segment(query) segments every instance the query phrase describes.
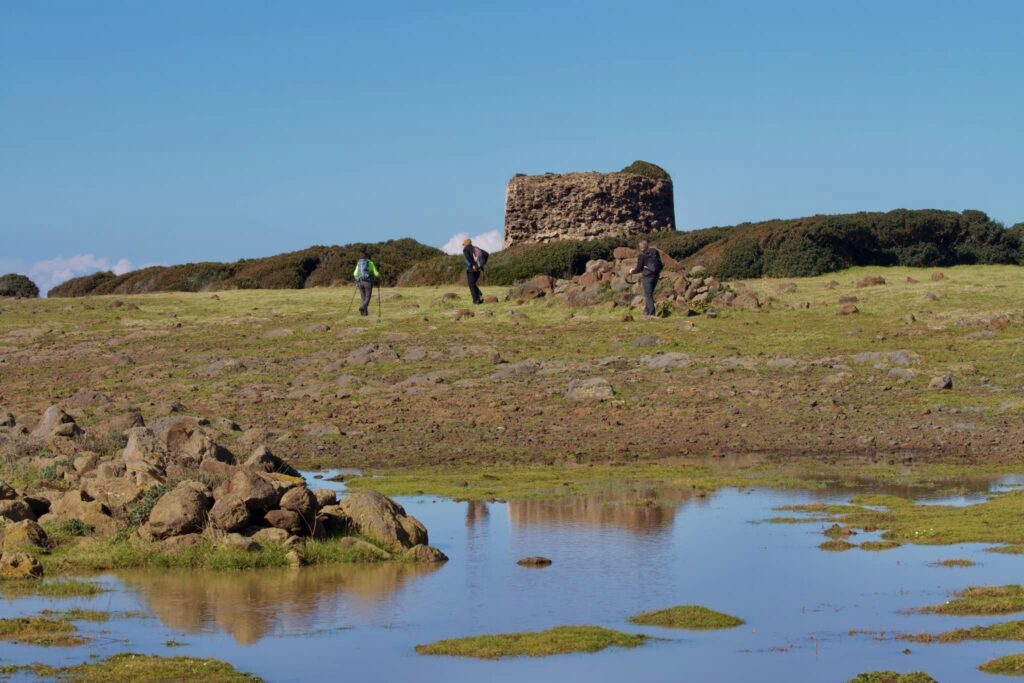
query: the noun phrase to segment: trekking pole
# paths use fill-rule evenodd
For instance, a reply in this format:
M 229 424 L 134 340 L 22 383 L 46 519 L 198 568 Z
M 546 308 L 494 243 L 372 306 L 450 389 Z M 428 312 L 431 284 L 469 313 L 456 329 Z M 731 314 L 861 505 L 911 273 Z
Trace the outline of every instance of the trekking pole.
M 378 283 L 377 291 L 378 295 L 378 323 L 381 319 L 381 288 L 379 280 Z
M 354 300 L 358 292 L 358 288 L 354 288 L 352 297 L 350 300 L 350 304 L 346 311 L 346 312 L 343 318 L 347 318 L 351 311 L 351 309 L 354 304 Z

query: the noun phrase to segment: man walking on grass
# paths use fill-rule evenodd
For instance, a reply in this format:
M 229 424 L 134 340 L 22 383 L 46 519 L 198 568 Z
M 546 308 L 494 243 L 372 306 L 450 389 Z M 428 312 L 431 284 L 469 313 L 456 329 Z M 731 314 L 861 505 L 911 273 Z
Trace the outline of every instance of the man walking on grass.
M 478 304 L 483 304 L 483 295 L 477 284 L 480 276 L 487 261 L 488 253 L 484 250 L 478 247 L 473 246 L 470 239 L 465 239 L 463 243 L 464 248 L 463 253 L 465 261 L 467 280 L 473 303 Z
M 361 258 L 357 262 L 353 276 L 356 281 L 356 286 L 361 296 L 361 304 L 359 310 L 361 316 L 368 316 L 368 307 L 372 299 L 373 284 L 375 280 L 379 280 L 379 272 L 377 268 L 370 258 L 368 252 L 364 251 Z
M 644 316 L 651 316 L 655 314 L 654 294 L 663 266 L 659 252 L 656 248 L 649 246 L 648 240 L 642 240 L 639 245 L 639 253 L 636 266 L 630 274 L 642 274 L 642 284 L 645 301 Z

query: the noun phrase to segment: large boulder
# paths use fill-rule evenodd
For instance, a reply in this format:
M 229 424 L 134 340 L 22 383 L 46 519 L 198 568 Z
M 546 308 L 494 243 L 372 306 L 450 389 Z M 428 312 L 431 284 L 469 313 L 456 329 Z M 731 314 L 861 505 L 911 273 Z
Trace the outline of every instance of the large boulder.
M 362 534 L 378 542 L 384 546 L 398 550 L 408 549 L 421 544 L 428 545 L 428 531 L 421 522 L 406 513 L 403 507 L 394 501 L 376 492 L 360 492 L 349 495 L 339 503 L 338 507 L 349 519 L 350 529 Z
M 38 523 L 32 520 L 27 519 L 22 521 L 9 523 L 4 527 L 3 536 L 3 551 L 13 551 L 29 549 L 41 549 L 47 547 L 48 539 L 46 533 Z
M 200 532 L 205 525 L 210 507 L 210 499 L 206 494 L 202 485 L 191 481 L 184 481 L 160 498 L 152 509 L 145 527 L 146 531 L 153 538 L 162 540 L 168 537 Z
M 214 503 L 209 513 L 209 519 L 213 526 L 219 529 L 230 532 L 238 531 L 248 526 L 251 516 L 250 511 L 242 500 L 232 494 L 222 497 Z
M 287 491 L 280 499 L 280 508 L 293 511 L 301 516 L 306 522 L 311 524 L 315 518 L 319 507 L 316 496 L 305 486 L 298 486 Z
M 214 492 L 214 498 L 218 500 L 226 496 L 233 496 L 241 500 L 252 513 L 262 514 L 277 507 L 280 497 L 280 493 L 267 477 L 257 472 L 243 469 L 238 471 L 229 479 L 216 488 Z
M 32 556 L 26 553 L 4 551 L 0 557 L 0 579 L 38 579 L 43 577 L 43 569 L 40 563 Z
M 145 427 L 137 427 L 128 430 L 128 441 L 122 453 L 122 458 L 125 464 L 129 477 L 141 488 L 162 484 L 166 479 L 165 464 L 167 453 L 165 445 L 159 440 L 153 431 Z
M 264 517 L 264 521 L 272 527 L 284 530 L 295 536 L 305 536 L 308 529 L 299 514 L 291 510 L 278 509 L 267 512 Z
M 25 520 L 35 520 L 36 517 L 31 508 L 23 499 L 16 499 L 14 500 L 0 500 L 0 520 L 4 520 L 12 522 L 19 522 Z
M 301 477 L 300 473 L 286 461 L 275 455 L 265 446 L 260 445 L 255 450 L 245 463 L 246 467 L 259 470 L 266 472 L 275 472 L 294 477 Z
M 318 509 L 331 505 L 336 505 L 337 501 L 337 495 L 335 491 L 328 489 L 315 489 L 311 491 L 316 499 Z
M 52 405 L 45 411 L 31 435 L 36 438 L 48 441 L 54 438 L 70 438 L 80 435 L 82 431 L 73 418 L 57 405 Z
M 343 533 L 348 532 L 351 527 L 352 521 L 346 512 L 338 504 L 332 504 L 321 507 L 317 514 L 317 527 L 329 533 Z
M 92 476 L 81 480 L 81 490 L 91 498 L 104 504 L 112 511 L 122 512 L 129 506 L 137 502 L 144 496 L 146 489 L 140 486 L 129 476 L 115 477 Z

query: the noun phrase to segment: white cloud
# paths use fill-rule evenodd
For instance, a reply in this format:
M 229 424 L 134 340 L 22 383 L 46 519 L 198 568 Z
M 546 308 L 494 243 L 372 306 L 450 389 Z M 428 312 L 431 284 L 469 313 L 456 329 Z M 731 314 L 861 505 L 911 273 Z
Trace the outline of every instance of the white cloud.
M 457 254 L 462 252 L 464 239 L 470 238 L 475 246 L 479 246 L 486 251 L 493 252 L 501 250 L 503 246 L 503 232 L 498 230 L 493 230 L 472 237 L 467 233 L 463 232 L 457 233 L 450 238 L 440 249 L 448 254 Z
M 130 260 L 122 258 L 112 264 L 107 257 L 98 258 L 92 254 L 82 254 L 66 258 L 61 256 L 35 263 L 29 268 L 29 275 L 44 292 L 72 278 L 90 274 L 99 271 L 113 271 L 117 276 L 136 269 Z

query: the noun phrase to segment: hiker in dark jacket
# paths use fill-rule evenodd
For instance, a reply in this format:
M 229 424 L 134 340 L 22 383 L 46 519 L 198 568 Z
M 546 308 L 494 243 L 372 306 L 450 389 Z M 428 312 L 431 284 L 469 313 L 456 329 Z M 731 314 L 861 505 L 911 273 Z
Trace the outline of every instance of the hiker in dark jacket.
M 646 302 L 644 316 L 651 316 L 655 314 L 654 292 L 658 282 L 662 268 L 660 253 L 656 248 L 650 247 L 647 240 L 642 240 L 639 245 L 639 253 L 636 266 L 630 273 L 635 274 L 642 274 L 642 286 Z
M 473 303 L 478 304 L 483 304 L 483 295 L 477 284 L 482 271 L 482 265 L 480 264 L 479 253 L 481 250 L 473 246 L 470 239 L 465 239 L 463 243 L 464 248 L 463 253 L 465 261 L 467 280 Z
M 370 258 L 368 252 L 363 251 L 361 258 L 357 262 L 355 269 L 353 273 L 353 277 L 356 281 L 356 286 L 361 296 L 361 303 L 359 310 L 361 316 L 367 316 L 369 305 L 372 299 L 373 284 L 375 279 L 379 279 L 379 273 L 377 268 Z

